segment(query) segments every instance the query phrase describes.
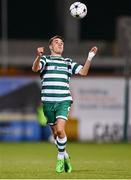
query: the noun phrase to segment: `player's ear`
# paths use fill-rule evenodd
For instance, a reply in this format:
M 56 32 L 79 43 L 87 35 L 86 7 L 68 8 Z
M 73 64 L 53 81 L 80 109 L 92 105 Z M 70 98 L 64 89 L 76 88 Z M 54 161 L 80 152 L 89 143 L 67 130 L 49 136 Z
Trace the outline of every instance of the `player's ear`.
M 52 50 L 52 45 L 49 45 L 49 49 Z

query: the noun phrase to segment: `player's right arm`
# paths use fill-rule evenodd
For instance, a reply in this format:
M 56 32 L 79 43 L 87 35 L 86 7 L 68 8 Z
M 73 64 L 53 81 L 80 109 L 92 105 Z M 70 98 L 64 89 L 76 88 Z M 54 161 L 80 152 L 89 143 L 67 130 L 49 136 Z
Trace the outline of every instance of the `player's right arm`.
M 44 53 L 44 47 L 38 47 L 37 50 L 37 55 L 33 63 L 32 67 L 32 71 L 37 72 L 41 69 L 40 62 L 41 57 Z

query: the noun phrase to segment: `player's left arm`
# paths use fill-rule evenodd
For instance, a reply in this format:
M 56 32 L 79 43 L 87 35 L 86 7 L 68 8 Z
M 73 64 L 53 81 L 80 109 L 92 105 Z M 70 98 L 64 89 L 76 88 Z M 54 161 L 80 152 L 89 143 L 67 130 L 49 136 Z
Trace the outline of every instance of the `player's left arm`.
M 95 45 L 89 52 L 87 59 L 83 67 L 80 69 L 79 74 L 82 76 L 87 76 L 91 63 L 91 62 L 93 58 L 96 54 L 98 49 Z

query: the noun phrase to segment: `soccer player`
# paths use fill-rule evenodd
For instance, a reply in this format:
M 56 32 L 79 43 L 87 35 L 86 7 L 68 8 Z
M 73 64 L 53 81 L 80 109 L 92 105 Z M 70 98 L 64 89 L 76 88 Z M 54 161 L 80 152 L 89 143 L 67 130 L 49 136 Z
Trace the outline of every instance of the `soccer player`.
M 97 47 L 93 47 L 89 52 L 87 59 L 84 65 L 84 66 L 78 64 L 71 59 L 69 58 L 64 58 L 62 55 L 64 48 L 64 42 L 63 37 L 56 35 L 49 40 L 49 43 L 50 55 L 44 55 L 44 47 L 38 47 L 37 50 L 37 55 L 33 63 L 32 70 L 35 72 L 40 72 L 41 82 L 42 86 L 41 93 L 41 100 L 43 104 L 43 110 L 45 115 L 47 119 L 47 122 L 50 126 L 52 130 L 55 141 L 55 143 L 58 149 L 57 161 L 56 166 L 56 172 L 60 173 L 64 171 L 67 172 L 71 172 L 72 168 L 69 155 L 66 150 L 67 137 L 65 131 L 65 125 L 67 120 L 70 107 L 73 101 L 71 95 L 69 88 L 69 84 L 70 78 L 73 74 L 78 74 L 82 76 L 86 76 L 88 73 L 90 66 L 92 58 L 94 57 L 97 51 Z

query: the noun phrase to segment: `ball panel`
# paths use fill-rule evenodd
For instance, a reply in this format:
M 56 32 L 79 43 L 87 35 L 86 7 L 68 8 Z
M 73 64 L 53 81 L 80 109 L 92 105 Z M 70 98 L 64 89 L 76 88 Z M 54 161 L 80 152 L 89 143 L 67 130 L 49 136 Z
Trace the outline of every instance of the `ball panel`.
M 77 12 L 75 8 L 73 8 L 70 12 L 70 13 L 74 18 L 77 14 Z

